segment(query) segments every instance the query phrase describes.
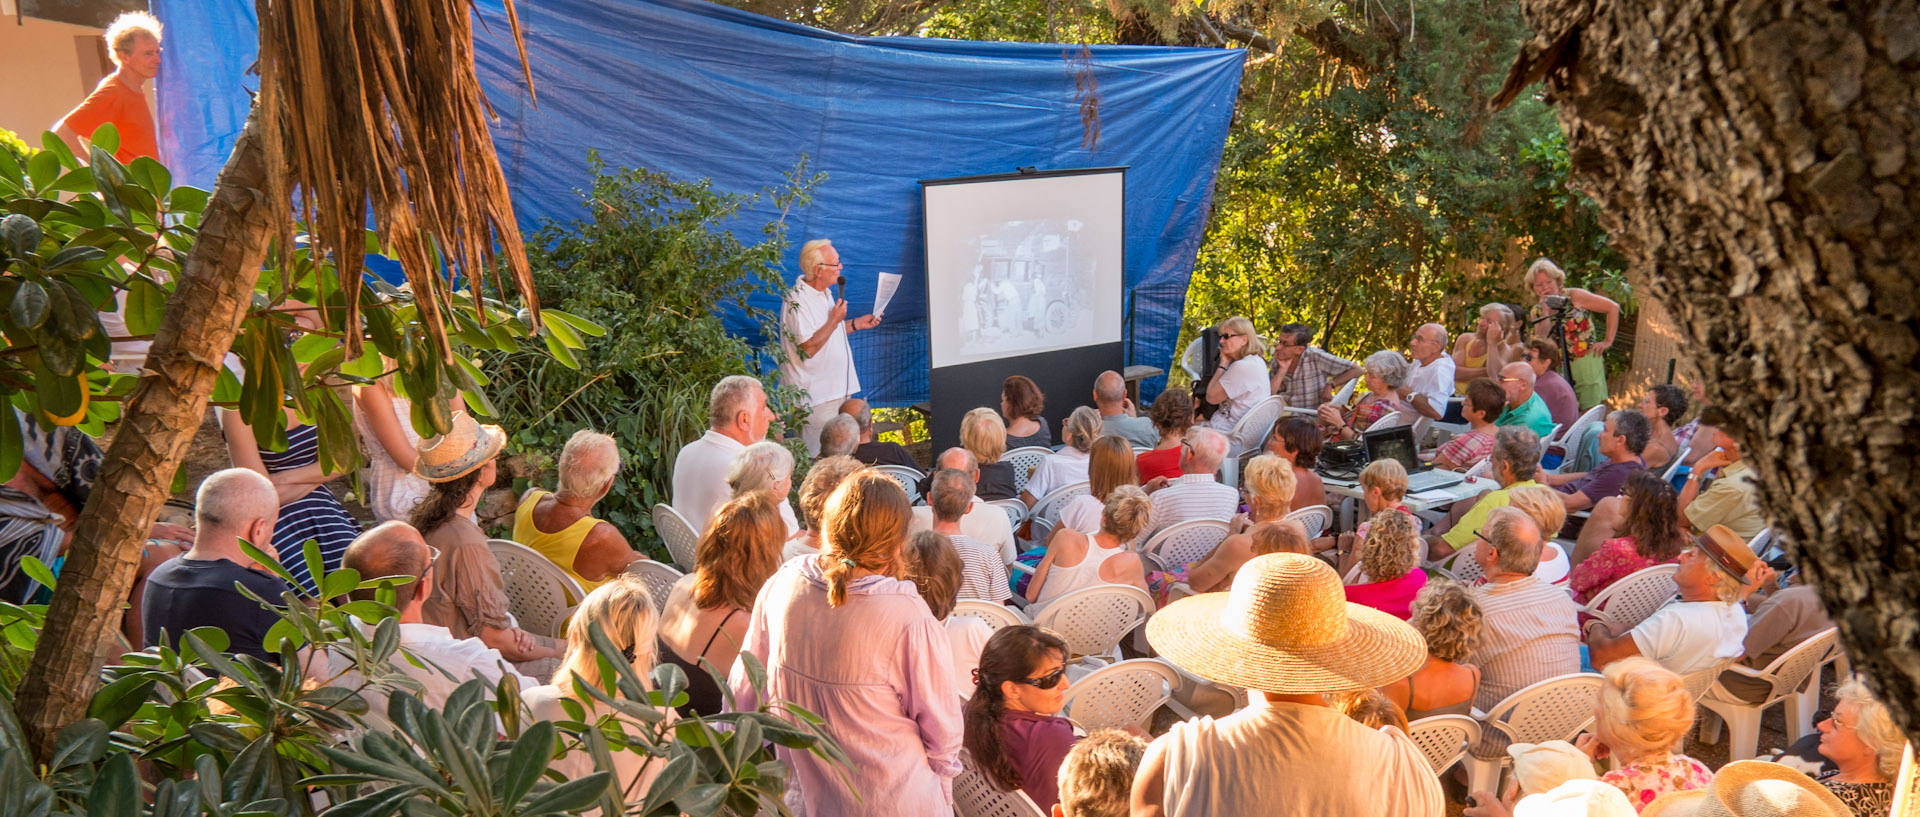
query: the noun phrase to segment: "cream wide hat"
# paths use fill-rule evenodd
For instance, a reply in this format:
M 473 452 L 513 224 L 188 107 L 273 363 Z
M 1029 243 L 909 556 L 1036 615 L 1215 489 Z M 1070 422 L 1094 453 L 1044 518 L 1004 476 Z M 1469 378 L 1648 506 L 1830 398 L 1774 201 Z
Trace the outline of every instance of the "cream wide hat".
M 1711 785 L 1706 789 L 1669 793 L 1654 800 L 1641 811 L 1640 817 L 1852 817 L 1852 810 L 1823 786 L 1799 771 L 1780 764 L 1755 760 L 1728 763 L 1716 773 Z
M 1625 794 L 1614 785 L 1594 779 L 1574 779 L 1564 783 L 1547 792 L 1529 795 L 1518 801 L 1513 808 L 1513 817 L 1634 817 L 1635 811 Z
M 1538 794 L 1552 791 L 1571 780 L 1598 780 L 1591 758 L 1567 741 L 1555 740 L 1537 744 L 1519 743 L 1512 744 L 1506 749 L 1513 761 L 1514 776 L 1523 791 L 1529 794 Z
M 454 412 L 450 431 L 445 434 L 423 439 L 416 446 L 414 474 L 431 483 L 447 482 L 469 474 L 497 456 L 504 447 L 505 435 L 499 426 L 479 424 L 465 410 Z
M 1182 668 L 1209 680 L 1276 694 L 1340 692 L 1377 687 L 1407 677 L 1424 664 L 1428 653 L 1423 637 L 1407 623 L 1387 613 L 1346 601 L 1339 577 L 1324 561 L 1300 554 L 1280 553 L 1257 556 L 1239 568 L 1230 591 L 1202 594 L 1174 601 L 1147 621 L 1148 641 L 1160 654 Z

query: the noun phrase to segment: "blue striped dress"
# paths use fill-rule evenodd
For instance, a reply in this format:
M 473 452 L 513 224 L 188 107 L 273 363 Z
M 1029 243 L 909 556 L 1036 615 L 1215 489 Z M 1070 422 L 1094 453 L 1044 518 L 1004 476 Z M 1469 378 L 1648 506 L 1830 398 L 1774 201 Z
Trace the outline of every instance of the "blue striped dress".
M 299 499 L 283 506 L 271 539 L 281 561 L 300 585 L 303 596 L 318 596 L 318 587 L 307 566 L 304 556 L 304 542 L 317 540 L 325 571 L 339 569 L 345 549 L 361 532 L 360 527 L 326 486 L 320 485 Z M 318 432 L 316 426 L 297 426 L 287 430 L 288 446 L 284 452 L 261 451 L 260 456 L 269 473 L 299 468 L 317 462 Z

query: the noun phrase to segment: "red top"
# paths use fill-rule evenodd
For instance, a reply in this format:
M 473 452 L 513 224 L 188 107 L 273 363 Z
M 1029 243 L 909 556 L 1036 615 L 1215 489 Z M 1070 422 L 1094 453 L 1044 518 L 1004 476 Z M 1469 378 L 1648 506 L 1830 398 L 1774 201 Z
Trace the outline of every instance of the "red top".
M 130 164 L 136 157 L 143 156 L 159 160 L 154 120 L 144 95 L 110 75 L 77 107 L 65 117 L 64 123 L 90 142 L 94 133 L 102 124 L 115 124 L 121 142 L 114 157 L 123 164 Z
M 1175 446 L 1170 448 L 1153 450 L 1139 454 L 1136 459 L 1136 467 L 1139 480 L 1143 484 L 1158 476 L 1164 476 L 1170 479 L 1178 478 L 1182 474 L 1179 463 L 1181 447 Z

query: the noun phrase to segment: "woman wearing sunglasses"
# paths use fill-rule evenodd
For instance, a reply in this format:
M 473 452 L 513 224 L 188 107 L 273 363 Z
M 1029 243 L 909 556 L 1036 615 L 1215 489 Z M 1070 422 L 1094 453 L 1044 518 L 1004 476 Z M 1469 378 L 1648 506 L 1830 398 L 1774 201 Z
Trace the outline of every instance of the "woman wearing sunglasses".
M 1208 403 L 1219 406 L 1217 410 L 1204 424 L 1224 432 L 1232 429 L 1236 421 L 1255 404 L 1272 395 L 1265 358 L 1267 347 L 1246 317 L 1234 316 L 1220 323 L 1218 329 L 1220 366 L 1208 377 L 1205 396 Z
M 988 640 L 973 675 L 977 687 L 966 704 L 964 744 L 970 764 L 999 790 L 1023 790 L 1044 813 L 1058 802 L 1057 776 L 1060 765 L 1076 741 L 1071 722 L 1058 715 L 1070 684 L 1066 677 L 1066 646 L 1060 638 L 1038 627 L 1021 625 L 1001 628 Z

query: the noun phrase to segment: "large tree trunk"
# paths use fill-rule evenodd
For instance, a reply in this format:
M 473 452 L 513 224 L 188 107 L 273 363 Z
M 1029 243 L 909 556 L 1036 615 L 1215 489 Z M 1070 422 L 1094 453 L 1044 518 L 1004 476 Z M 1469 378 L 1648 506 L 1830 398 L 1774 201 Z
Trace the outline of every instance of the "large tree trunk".
M 207 205 L 201 229 L 170 298 L 138 384 L 131 395 L 88 502 L 76 523 L 73 539 L 31 665 L 20 686 L 15 705 L 41 762 L 50 758 L 58 729 L 84 716 L 99 681 L 96 654 L 119 631 L 123 605 L 134 578 L 145 537 L 170 493 L 171 480 L 188 446 L 202 424 L 218 372 L 249 306 L 273 230 L 264 193 L 267 169 L 255 121 L 250 117 Z
M 1523 0 L 1537 38 L 1524 47 L 1504 94 L 1507 99 L 1540 76 L 1568 134 L 1575 181 L 1605 210 L 1605 226 L 1633 264 L 1634 280 L 1671 308 L 1686 335 L 1682 349 L 1701 365 L 1713 403 L 1731 411 L 1758 473 L 1769 520 L 1818 587 L 1853 661 L 1910 733 L 1920 724 L 1920 559 L 1914 459 L 1920 436 L 1916 273 L 1920 273 L 1920 105 L 1920 13 L 1912 0 L 1845 4 L 1796 0 L 1655 0 L 1643 4 L 1589 0 Z

